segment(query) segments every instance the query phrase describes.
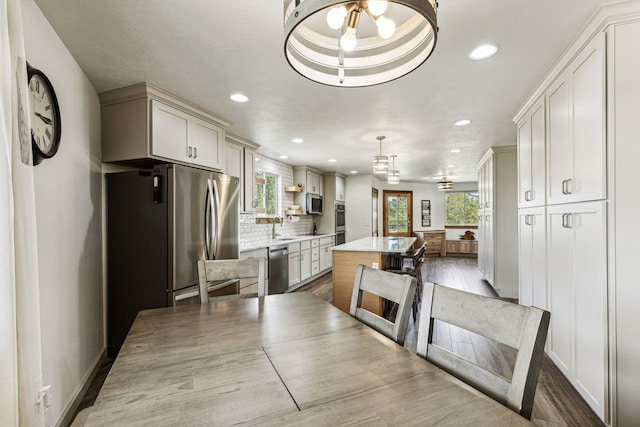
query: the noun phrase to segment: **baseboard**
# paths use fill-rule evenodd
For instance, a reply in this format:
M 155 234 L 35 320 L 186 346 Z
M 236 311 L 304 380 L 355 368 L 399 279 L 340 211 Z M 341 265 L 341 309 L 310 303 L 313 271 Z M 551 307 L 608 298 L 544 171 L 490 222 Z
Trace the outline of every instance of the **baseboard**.
M 56 424 L 56 427 L 65 427 L 70 425 L 74 415 L 82 400 L 106 357 L 106 350 L 104 347 L 94 361 L 91 368 L 83 379 L 65 408 L 60 419 Z

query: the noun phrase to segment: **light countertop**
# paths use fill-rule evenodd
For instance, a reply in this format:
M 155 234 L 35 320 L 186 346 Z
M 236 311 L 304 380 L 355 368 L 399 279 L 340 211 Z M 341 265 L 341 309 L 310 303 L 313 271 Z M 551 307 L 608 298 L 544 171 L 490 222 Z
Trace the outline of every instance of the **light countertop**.
M 317 239 L 325 237 L 331 237 L 335 235 L 335 233 L 327 233 L 329 234 L 307 235 L 287 236 L 283 236 L 275 239 L 271 239 L 259 243 L 243 246 L 240 247 L 240 252 L 250 251 L 251 250 L 269 248 L 267 247 L 299 242 L 306 240 Z
M 413 243 L 417 240 L 416 237 L 366 237 L 364 238 L 333 247 L 333 251 L 371 252 L 390 253 L 403 253 L 412 249 Z

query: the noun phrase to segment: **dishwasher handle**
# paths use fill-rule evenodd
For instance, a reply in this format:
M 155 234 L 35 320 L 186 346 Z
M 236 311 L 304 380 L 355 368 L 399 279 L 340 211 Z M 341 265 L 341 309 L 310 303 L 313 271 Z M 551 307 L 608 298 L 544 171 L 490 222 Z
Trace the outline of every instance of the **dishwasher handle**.
M 270 255 L 271 253 L 282 252 L 283 255 L 287 255 L 288 253 L 288 248 L 286 247 L 282 247 L 284 248 L 274 248 L 269 250 Z

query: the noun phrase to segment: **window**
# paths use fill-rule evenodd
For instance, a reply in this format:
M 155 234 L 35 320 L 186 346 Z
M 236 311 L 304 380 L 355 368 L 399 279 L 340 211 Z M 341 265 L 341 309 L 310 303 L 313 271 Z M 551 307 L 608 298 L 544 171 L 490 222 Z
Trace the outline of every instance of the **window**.
M 466 191 L 464 192 L 450 192 L 446 193 L 446 225 L 450 226 L 454 226 L 458 225 L 462 226 L 478 224 L 478 191 Z
M 275 216 L 279 210 L 278 201 L 279 176 L 269 173 L 261 171 L 256 171 L 256 184 L 257 202 L 256 213 L 265 215 L 266 216 Z

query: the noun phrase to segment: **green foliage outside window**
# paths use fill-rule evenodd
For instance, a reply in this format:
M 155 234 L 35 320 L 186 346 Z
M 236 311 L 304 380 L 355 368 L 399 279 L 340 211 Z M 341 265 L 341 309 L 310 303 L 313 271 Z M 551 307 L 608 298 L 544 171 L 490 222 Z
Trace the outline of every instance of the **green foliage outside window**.
M 467 192 L 448 192 L 446 195 L 446 225 L 478 225 L 478 195 L 477 191 L 469 191 Z
M 407 203 L 408 199 L 405 197 L 388 197 L 388 231 L 391 233 L 402 233 L 408 231 L 408 223 L 407 219 L 408 209 Z
M 257 212 L 270 216 L 275 216 L 278 211 L 278 206 L 277 200 L 278 192 L 277 192 L 279 176 L 261 171 L 257 171 L 256 174 Z

